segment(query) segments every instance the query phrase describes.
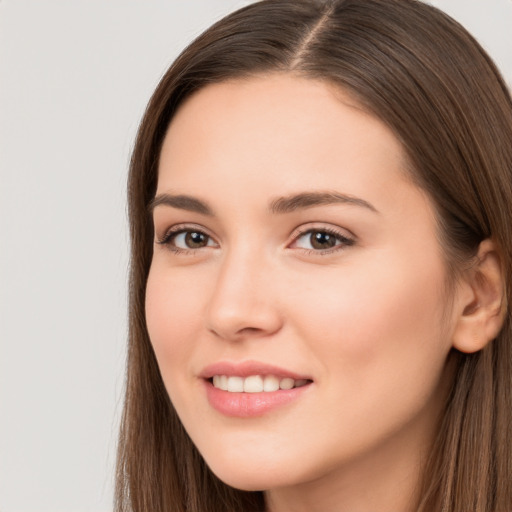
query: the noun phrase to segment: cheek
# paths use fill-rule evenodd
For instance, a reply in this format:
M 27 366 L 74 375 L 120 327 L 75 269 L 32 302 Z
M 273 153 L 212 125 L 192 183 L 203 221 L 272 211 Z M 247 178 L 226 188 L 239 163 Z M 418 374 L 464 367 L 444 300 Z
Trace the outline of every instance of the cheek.
M 146 290 L 146 302 L 145 306 L 147 327 L 150 339 L 166 386 L 172 385 L 173 379 L 177 374 L 171 370 L 176 368 L 186 369 L 195 345 L 189 341 L 197 338 L 199 325 L 201 302 L 205 295 L 200 293 L 200 280 L 182 280 L 178 272 L 170 272 L 160 271 L 158 264 L 151 267 L 148 278 Z
M 341 450 L 352 450 L 354 446 L 365 446 L 400 429 L 414 418 L 427 417 L 437 405 L 437 392 L 442 381 L 444 364 L 450 347 L 442 323 L 442 295 L 444 274 L 442 266 L 435 265 L 418 272 L 416 267 L 399 264 L 392 266 L 365 266 L 365 271 L 358 272 L 353 265 L 347 274 L 341 272 L 335 283 L 332 276 L 312 281 L 302 301 L 295 301 L 296 334 L 298 338 L 306 341 L 310 360 L 318 363 L 320 370 L 319 390 L 322 394 L 318 411 L 312 417 L 323 418 L 327 409 L 330 415 L 321 424 L 312 427 L 321 433 L 320 438 L 339 440 Z M 322 445 L 324 450 L 332 450 Z
M 392 373 L 398 370 L 409 373 L 410 369 L 429 358 L 437 365 L 443 360 L 449 348 L 442 323 L 444 268 L 438 259 L 432 258 L 427 268 L 422 261 L 401 260 L 390 256 L 387 265 L 384 257 L 376 264 L 361 264 L 359 268 L 354 265 L 347 266 L 347 271 L 341 269 L 338 275 L 315 276 L 315 281 L 310 283 L 302 301 L 296 300 L 295 317 L 304 320 L 299 324 L 304 338 L 310 340 L 311 349 L 321 354 L 326 366 L 339 365 L 345 374 L 369 379 L 384 372 Z M 295 297 L 302 296 L 297 290 Z

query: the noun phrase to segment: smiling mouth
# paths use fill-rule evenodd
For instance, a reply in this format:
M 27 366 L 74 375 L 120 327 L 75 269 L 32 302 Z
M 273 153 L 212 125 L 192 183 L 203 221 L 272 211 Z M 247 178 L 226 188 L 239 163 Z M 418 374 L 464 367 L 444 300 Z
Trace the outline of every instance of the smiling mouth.
M 240 376 L 214 375 L 209 381 L 214 387 L 220 390 L 235 393 L 256 393 L 273 392 L 281 390 L 288 390 L 305 386 L 312 382 L 310 379 L 294 379 L 289 377 L 281 378 L 274 375 L 252 375 L 245 377 Z

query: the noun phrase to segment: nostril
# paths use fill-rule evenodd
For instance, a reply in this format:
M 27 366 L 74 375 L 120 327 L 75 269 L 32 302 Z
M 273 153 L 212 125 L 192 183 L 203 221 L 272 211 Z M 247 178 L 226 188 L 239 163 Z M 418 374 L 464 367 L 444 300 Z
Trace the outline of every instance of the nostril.
M 242 329 L 238 332 L 241 334 L 250 334 L 257 333 L 262 331 L 263 330 L 258 328 L 252 327 L 247 327 Z

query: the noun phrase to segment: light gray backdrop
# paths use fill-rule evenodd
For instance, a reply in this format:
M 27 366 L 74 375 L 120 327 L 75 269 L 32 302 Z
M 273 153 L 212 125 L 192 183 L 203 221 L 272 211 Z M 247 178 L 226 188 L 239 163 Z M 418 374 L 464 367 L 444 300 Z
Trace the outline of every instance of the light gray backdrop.
M 182 47 L 220 16 L 250 2 L 233 0 L 81 0 L 0 0 L 0 465 L 0 512 L 111 512 L 115 444 L 122 393 L 126 318 L 127 235 L 125 207 L 125 181 L 128 160 L 137 126 L 146 103 L 159 78 Z M 432 2 L 462 22 L 486 46 L 512 84 L 512 0 L 440 0 Z

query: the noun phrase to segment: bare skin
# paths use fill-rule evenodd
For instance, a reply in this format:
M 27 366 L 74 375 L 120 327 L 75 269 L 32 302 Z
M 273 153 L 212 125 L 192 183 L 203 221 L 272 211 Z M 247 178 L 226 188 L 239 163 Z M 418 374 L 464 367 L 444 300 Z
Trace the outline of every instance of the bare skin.
M 436 234 L 437 229 L 431 200 L 408 179 L 406 158 L 398 141 L 383 123 L 359 109 L 349 96 L 322 83 L 285 74 L 265 76 L 207 86 L 184 103 L 173 120 L 163 143 L 154 216 L 156 244 L 147 287 L 146 312 L 149 333 L 168 393 L 188 433 L 214 473 L 229 485 L 246 490 L 265 490 L 269 512 L 411 512 L 422 463 L 431 442 L 447 382 L 446 361 L 458 331 L 461 316 L 474 299 L 472 286 L 459 285 L 450 303 L 446 291 L 446 264 Z M 275 365 L 308 378 L 308 385 L 298 399 L 258 416 L 230 417 L 213 408 L 205 393 L 204 368 L 221 361 L 237 364 L 252 361 Z M 450 315 L 442 315 L 451 303 Z

